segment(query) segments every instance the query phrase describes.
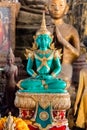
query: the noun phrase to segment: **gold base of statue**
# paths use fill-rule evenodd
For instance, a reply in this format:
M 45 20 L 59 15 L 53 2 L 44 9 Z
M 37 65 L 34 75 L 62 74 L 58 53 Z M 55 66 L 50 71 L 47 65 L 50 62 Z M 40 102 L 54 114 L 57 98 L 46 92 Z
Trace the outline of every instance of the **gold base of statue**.
M 50 102 L 52 107 L 52 108 L 56 110 L 66 110 L 70 108 L 70 102 L 71 104 L 70 100 L 70 96 L 69 93 L 61 94 L 57 93 L 53 94 L 45 93 L 46 94 L 42 93 L 30 93 L 22 92 L 24 93 L 20 92 L 17 92 L 16 95 L 15 101 L 15 105 L 19 108 L 23 108 L 31 110 L 31 109 L 35 108 L 36 104 L 39 102 L 40 105 L 44 108 L 45 108 L 50 105 Z
M 51 106 L 50 108 L 50 112 L 52 119 L 52 124 L 50 125 L 57 125 L 59 126 L 64 125 L 68 125 L 68 120 L 66 118 L 66 110 L 69 109 L 71 104 L 70 97 L 69 93 L 60 94 L 54 93 L 55 94 L 49 93 L 51 94 L 47 93 L 42 93 L 38 94 L 40 93 L 35 93 L 17 92 L 16 95 L 14 103 L 15 103 L 15 106 L 19 108 L 19 116 L 24 119 L 30 119 L 34 121 L 35 121 L 35 119 L 38 113 L 37 111 L 38 107 L 38 103 L 40 107 L 45 111 L 45 109 L 49 107 L 50 106 Z M 46 112 L 42 112 L 38 114 L 41 115 L 41 113 L 45 113 L 40 117 L 45 119 L 47 116 Z M 37 125 L 37 122 L 36 123 Z

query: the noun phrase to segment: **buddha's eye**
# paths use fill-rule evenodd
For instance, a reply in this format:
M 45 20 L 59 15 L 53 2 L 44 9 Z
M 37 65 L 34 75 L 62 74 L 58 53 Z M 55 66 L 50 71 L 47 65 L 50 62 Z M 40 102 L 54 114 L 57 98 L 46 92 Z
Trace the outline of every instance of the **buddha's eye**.
M 57 5 L 53 4 L 52 3 L 51 7 L 55 7 Z
M 56 5 L 52 5 L 50 6 L 54 6 Z

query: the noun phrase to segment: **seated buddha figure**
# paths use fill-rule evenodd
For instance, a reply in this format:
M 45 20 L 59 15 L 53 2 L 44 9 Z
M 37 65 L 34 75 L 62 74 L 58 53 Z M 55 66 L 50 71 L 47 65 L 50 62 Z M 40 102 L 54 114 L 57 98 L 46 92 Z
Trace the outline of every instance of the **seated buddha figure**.
M 54 48 L 52 42 L 53 38 L 52 34 L 47 30 L 45 20 L 45 14 L 43 13 L 42 23 L 40 29 L 37 31 L 35 36 L 34 39 L 33 48 L 32 46 L 31 50 L 26 50 L 26 56 L 28 60 L 27 65 L 27 73 L 31 76 L 18 82 L 17 85 L 17 86 L 22 89 L 18 91 L 22 92 L 37 93 L 64 93 L 68 91 L 65 89 L 67 85 L 66 86 L 66 82 L 61 79 L 59 79 L 57 78 L 59 73 L 61 72 L 60 55 L 61 55 L 58 49 L 57 51 L 55 47 Z

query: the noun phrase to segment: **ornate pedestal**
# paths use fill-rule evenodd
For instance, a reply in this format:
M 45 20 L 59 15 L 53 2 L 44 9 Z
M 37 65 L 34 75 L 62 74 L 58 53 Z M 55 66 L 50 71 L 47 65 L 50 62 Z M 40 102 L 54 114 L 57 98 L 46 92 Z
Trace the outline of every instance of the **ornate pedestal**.
M 67 125 L 68 123 L 68 119 L 67 121 L 65 114 L 66 116 L 66 110 L 69 109 L 71 103 L 70 101 L 70 97 L 69 93 L 61 94 L 48 94 L 50 93 L 46 94 L 28 93 L 17 92 L 16 94 L 15 103 L 16 107 L 20 108 L 19 109 L 19 113 L 20 111 L 19 115 L 21 118 L 30 119 L 35 121 L 36 122 L 34 123 L 39 125 L 42 130 L 43 128 L 47 130 L 47 128 L 52 127 L 52 125 L 57 126 Z

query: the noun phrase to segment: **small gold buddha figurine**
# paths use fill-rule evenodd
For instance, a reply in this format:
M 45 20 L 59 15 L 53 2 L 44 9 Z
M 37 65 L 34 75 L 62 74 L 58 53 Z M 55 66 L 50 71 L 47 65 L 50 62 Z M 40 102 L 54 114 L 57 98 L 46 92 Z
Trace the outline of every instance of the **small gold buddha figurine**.
M 12 117 L 11 113 L 10 111 L 7 119 L 4 125 L 4 126 L 3 130 L 15 130 L 15 128 L 16 124 L 14 123 L 13 116 Z
M 54 41 L 56 48 L 60 48 L 62 49 L 62 53 L 63 53 L 61 61 L 62 61 L 62 70 L 59 76 L 60 77 L 67 81 L 67 82 L 71 82 L 72 78 L 72 64 L 78 57 L 80 53 L 80 45 L 79 36 L 77 30 L 71 25 L 64 22 L 63 17 L 64 16 L 65 16 L 68 11 L 68 7 L 69 8 L 67 4 L 66 0 L 49 0 L 48 5 L 48 9 L 52 20 L 53 26 L 53 28 L 51 25 L 51 31 L 53 31 L 54 37 Z

